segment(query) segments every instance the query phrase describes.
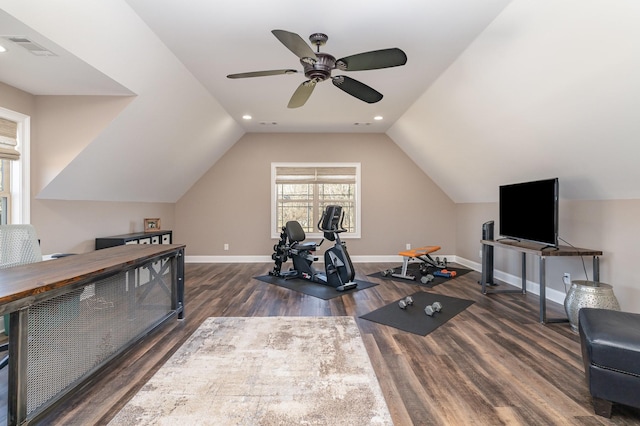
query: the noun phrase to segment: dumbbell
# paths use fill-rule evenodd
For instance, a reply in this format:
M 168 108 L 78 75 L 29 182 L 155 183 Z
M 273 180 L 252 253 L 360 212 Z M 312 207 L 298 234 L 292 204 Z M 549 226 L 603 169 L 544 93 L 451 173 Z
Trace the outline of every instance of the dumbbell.
M 407 306 L 409 306 L 413 305 L 413 300 L 411 296 L 407 296 L 406 298 L 399 301 L 398 304 L 401 310 L 402 309 L 405 310 Z
M 433 316 L 435 312 L 436 313 L 441 311 L 442 310 L 442 306 L 440 302 L 436 301 L 431 305 L 427 305 L 424 310 L 425 312 L 428 316 Z
M 439 257 L 436 257 L 435 260 L 437 265 L 444 265 L 445 268 L 447 265 L 447 259 L 445 256 L 442 261 L 442 263 Z
M 385 278 L 386 277 L 391 275 L 395 273 L 394 269 L 388 269 L 383 271 L 382 270 L 382 274 Z
M 434 280 L 434 276 L 432 274 L 429 274 L 422 276 L 420 280 L 423 284 L 425 284 L 429 283 L 429 282 Z

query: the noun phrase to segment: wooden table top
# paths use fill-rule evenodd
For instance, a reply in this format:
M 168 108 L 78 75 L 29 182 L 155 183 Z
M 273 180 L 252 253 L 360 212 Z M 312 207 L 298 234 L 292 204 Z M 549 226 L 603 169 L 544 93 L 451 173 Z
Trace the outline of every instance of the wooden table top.
M 482 244 L 510 249 L 533 254 L 540 256 L 601 256 L 604 252 L 597 250 L 560 245 L 556 247 L 551 247 L 547 245 L 539 243 L 523 241 L 508 240 L 481 240 Z
M 86 253 L 63 257 L 57 259 L 18 266 L 0 270 L 0 306 L 22 299 L 33 298 L 44 293 L 71 285 L 77 286 L 86 284 L 101 277 L 118 273 L 131 268 L 133 265 L 143 263 L 147 260 L 170 254 L 184 248 L 186 245 L 172 244 L 168 245 L 156 244 L 134 244 L 113 247 Z M 29 301 L 25 301 L 25 306 L 29 305 Z

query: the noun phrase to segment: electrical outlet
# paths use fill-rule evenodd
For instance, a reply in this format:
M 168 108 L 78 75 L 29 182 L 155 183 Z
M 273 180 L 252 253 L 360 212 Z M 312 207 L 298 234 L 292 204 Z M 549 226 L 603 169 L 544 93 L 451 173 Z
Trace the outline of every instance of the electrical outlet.
M 230 244 L 226 243 L 224 245 L 224 250 L 227 251 L 229 250 L 229 245 Z
M 406 250 L 411 250 L 411 245 L 412 244 L 408 243 L 406 245 Z
M 571 283 L 571 277 L 570 273 L 564 273 L 563 276 L 563 283 L 566 285 L 570 285 Z
M 482 259 L 483 250 L 481 248 L 479 251 L 479 258 Z

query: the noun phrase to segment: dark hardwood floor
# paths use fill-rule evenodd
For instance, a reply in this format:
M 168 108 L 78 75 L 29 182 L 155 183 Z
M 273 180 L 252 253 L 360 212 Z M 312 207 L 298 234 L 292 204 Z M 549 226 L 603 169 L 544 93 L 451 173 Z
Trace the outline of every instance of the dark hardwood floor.
M 313 316 L 346 315 L 355 317 L 393 418 L 395 425 L 455 425 L 459 424 L 496 425 L 575 425 L 640 424 L 640 411 L 615 404 L 612 420 L 594 415 L 585 381 L 578 336 L 571 331 L 568 323 L 543 325 L 537 322 L 539 298 L 535 295 L 507 294 L 483 296 L 478 285 L 479 273 L 472 272 L 430 289 L 407 282 L 381 281 L 366 276 L 397 264 L 354 264 L 358 279 L 376 282 L 380 285 L 326 301 L 252 279 L 272 269 L 270 264 L 186 264 L 186 318 L 182 321 L 173 320 L 150 335 L 97 377 L 74 397 L 62 404 L 43 421 L 47 424 L 74 425 L 106 424 L 207 317 L 260 316 Z M 362 315 L 417 291 L 425 291 L 473 300 L 474 304 L 426 337 L 422 337 L 358 318 Z M 558 304 L 548 303 L 549 316 L 564 316 L 563 308 Z M 6 407 L 6 386 L 3 400 Z

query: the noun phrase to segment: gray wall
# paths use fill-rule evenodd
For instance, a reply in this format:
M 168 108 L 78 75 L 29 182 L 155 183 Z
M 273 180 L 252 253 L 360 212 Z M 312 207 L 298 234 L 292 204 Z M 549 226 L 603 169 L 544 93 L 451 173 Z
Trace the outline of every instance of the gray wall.
M 394 255 L 409 243 L 414 247 L 422 245 L 441 245 L 441 253 L 455 254 L 455 204 L 384 134 L 245 134 L 176 204 L 176 235 L 187 244 L 188 256 L 229 255 L 270 255 L 275 241 L 270 234 L 270 175 L 272 162 L 360 162 L 362 182 L 362 238 L 346 240 L 351 255 Z M 230 251 L 222 251 L 225 243 L 229 244 Z
M 41 243 L 43 253 L 80 253 L 93 250 L 96 237 L 114 235 L 143 230 L 143 219 L 160 217 L 162 227 L 167 230 L 173 227 L 174 203 L 151 203 L 51 200 L 38 199 L 38 192 L 70 161 L 100 132 L 119 111 L 129 103 L 129 98 L 80 96 L 34 96 L 4 84 L 0 83 L 0 107 L 16 111 L 31 117 L 31 162 L 30 166 L 31 186 L 31 223 L 36 227 Z M 104 167 L 109 169 L 109 164 L 105 162 Z

